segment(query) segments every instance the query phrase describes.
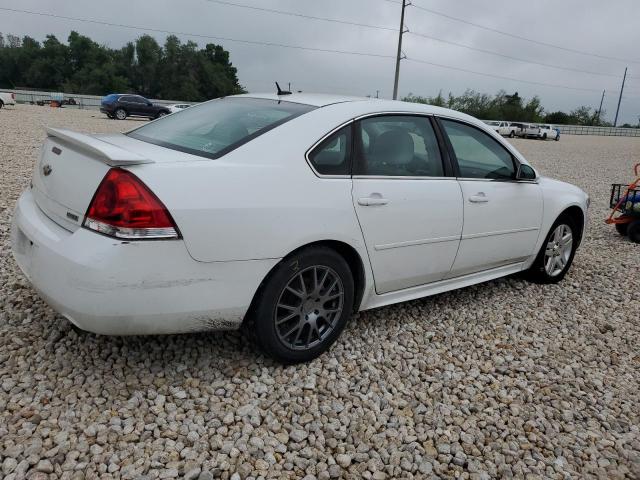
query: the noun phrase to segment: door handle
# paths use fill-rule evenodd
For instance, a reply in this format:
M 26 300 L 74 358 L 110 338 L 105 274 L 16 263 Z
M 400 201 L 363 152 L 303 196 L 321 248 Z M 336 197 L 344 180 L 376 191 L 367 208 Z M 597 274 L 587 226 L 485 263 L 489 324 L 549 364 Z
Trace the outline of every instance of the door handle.
M 469 197 L 469 201 L 473 203 L 485 203 L 489 201 L 489 199 L 484 192 L 479 192 L 475 195 L 473 195 Z
M 380 197 L 366 197 L 362 198 L 358 198 L 358 204 L 362 206 L 380 206 L 385 205 L 388 203 L 388 199 Z

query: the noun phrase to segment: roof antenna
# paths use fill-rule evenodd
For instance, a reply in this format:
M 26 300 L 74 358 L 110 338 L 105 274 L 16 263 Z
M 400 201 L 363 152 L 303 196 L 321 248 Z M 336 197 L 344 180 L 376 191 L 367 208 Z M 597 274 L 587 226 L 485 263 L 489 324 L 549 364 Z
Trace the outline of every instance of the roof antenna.
M 285 91 L 281 89 L 278 83 L 279 82 L 275 82 L 277 89 L 277 94 L 278 96 L 285 95 L 290 95 L 293 93 L 290 91 Z

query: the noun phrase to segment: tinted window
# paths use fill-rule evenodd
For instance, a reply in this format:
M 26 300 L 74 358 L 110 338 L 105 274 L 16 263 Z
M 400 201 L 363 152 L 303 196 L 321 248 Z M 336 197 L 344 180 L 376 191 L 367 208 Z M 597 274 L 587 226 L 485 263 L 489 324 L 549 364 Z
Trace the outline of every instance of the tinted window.
M 139 128 L 127 134 L 134 138 L 173 149 L 209 158 L 218 158 L 263 133 L 315 108 L 311 106 L 289 102 L 265 99 L 228 97 L 215 100 L 194 106 L 184 110 L 180 115 L 169 115 Z
M 349 125 L 341 129 L 326 139 L 313 150 L 308 157 L 310 161 L 318 173 L 324 175 L 350 175 L 351 141 L 351 126 Z
M 441 120 L 452 145 L 460 170 L 460 178 L 513 179 L 515 176 L 515 168 L 512 156 L 505 148 L 489 135 L 474 127 L 448 120 Z
M 147 100 L 145 98 L 137 96 L 131 96 L 133 97 L 129 97 L 131 102 L 135 103 L 139 103 L 146 104 L 147 102 Z
M 393 115 L 368 118 L 357 122 L 358 141 L 357 148 L 357 159 L 354 174 L 382 176 L 444 176 L 443 165 L 436 137 L 430 122 L 428 118 L 417 116 L 397 116 Z

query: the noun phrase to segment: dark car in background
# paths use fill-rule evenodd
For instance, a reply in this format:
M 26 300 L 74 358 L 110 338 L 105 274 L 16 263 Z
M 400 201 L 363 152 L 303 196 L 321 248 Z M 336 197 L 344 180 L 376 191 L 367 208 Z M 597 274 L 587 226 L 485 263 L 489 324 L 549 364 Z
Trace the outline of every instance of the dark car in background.
M 152 119 L 159 118 L 172 112 L 165 106 L 153 104 L 151 101 L 139 95 L 129 94 L 111 94 L 106 96 L 102 99 L 100 111 L 105 114 L 110 118 L 114 118 L 120 120 L 125 120 L 128 116 L 145 117 Z

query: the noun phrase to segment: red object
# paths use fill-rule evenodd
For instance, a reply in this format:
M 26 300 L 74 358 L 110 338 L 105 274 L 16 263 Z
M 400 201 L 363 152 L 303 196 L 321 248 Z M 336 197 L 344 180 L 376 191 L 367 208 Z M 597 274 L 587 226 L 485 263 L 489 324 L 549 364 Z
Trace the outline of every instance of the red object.
M 11 93 L 11 97 L 14 101 L 15 99 L 15 93 Z
M 625 224 L 630 223 L 635 220 L 636 217 L 629 215 L 622 215 L 615 217 L 616 212 L 618 212 L 630 191 L 634 190 L 640 186 L 640 162 L 634 166 L 634 172 L 636 177 L 637 177 L 635 181 L 630 184 L 626 189 L 623 195 L 620 195 L 620 199 L 617 203 L 612 210 L 610 215 L 605 221 L 605 223 L 610 224 Z
M 150 189 L 137 177 L 129 171 L 112 167 L 101 182 L 91 202 L 86 215 L 86 219 L 95 220 L 115 227 L 137 229 L 164 228 L 177 228 L 170 214 L 164 205 Z

